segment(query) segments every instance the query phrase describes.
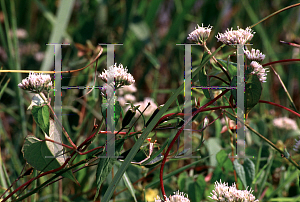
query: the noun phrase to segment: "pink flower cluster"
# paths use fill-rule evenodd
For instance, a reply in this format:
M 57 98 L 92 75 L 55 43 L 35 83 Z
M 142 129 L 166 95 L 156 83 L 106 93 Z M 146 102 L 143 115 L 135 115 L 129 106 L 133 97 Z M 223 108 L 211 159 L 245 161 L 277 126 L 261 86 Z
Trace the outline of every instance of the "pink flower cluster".
M 216 37 L 218 40 L 227 45 L 244 44 L 252 39 L 255 32 L 249 27 L 244 30 L 244 29 L 237 27 L 239 29 L 234 31 L 232 27 L 231 30 L 227 29 L 225 33 L 218 33 L 218 35 Z
M 30 91 L 35 93 L 39 93 L 45 90 L 49 92 L 51 90 L 52 84 L 51 78 L 49 74 L 33 73 L 32 71 L 27 78 L 23 79 L 21 83 L 18 84 L 18 85 L 21 89 Z
M 257 202 L 260 200 L 255 200 L 255 196 L 252 195 L 252 191 L 253 192 L 250 188 L 249 192 L 246 188 L 246 190 L 237 190 L 236 187 L 235 183 L 231 186 L 229 188 L 228 183 L 221 183 L 221 179 L 219 184 L 219 182 L 215 182 L 215 189 L 214 189 L 209 197 L 210 198 L 216 201 L 233 202 Z

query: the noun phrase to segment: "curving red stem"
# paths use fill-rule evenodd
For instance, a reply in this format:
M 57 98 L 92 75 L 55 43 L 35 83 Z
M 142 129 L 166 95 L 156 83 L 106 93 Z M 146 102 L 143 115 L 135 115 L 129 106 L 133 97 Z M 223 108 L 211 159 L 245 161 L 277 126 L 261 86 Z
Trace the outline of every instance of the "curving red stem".
M 192 114 L 192 115 L 187 122 L 184 123 L 184 124 L 179 130 L 170 144 L 165 154 L 164 153 L 164 158 L 163 158 L 160 170 L 160 183 L 162 194 L 165 200 L 167 199 L 164 188 L 163 181 L 163 171 L 165 163 L 167 159 L 169 153 L 175 142 L 176 141 L 183 130 L 184 128 L 193 117 L 194 116 L 198 113 L 204 111 L 212 110 L 212 108 L 208 109 L 205 110 L 206 107 L 212 104 L 222 96 L 228 92 L 230 90 L 228 89 L 227 89 L 215 98 L 204 105 Z M 223 107 L 214 107 L 217 109 L 221 109 Z

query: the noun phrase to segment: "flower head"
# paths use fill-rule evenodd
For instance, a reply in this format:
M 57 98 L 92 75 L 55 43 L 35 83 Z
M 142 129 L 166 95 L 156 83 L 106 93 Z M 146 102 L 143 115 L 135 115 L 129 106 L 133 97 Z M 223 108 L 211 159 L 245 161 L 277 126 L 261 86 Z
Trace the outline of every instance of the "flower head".
M 198 28 L 196 27 L 195 26 L 195 30 L 191 32 L 187 38 L 189 40 L 195 42 L 199 42 L 201 44 L 206 41 L 210 34 L 212 28 L 213 27 L 209 25 L 208 27 L 203 27 L 203 23 L 201 28 L 197 23 Z
M 259 78 L 260 82 L 266 82 L 266 79 L 268 78 L 266 78 L 268 70 L 267 68 L 263 68 L 262 65 L 261 65 L 257 62 L 256 61 L 252 61 L 250 64 L 250 68 L 251 66 L 254 70 L 253 69 L 252 74 L 257 74 Z
M 294 121 L 294 120 L 287 117 L 281 117 L 273 119 L 273 123 L 275 127 L 282 129 L 289 130 L 297 130 L 298 128 L 296 121 Z
M 247 27 L 246 30 L 245 30 L 238 27 L 237 26 L 238 30 L 233 30 L 233 28 L 230 29 L 232 30 L 227 29 L 225 33 L 218 33 L 218 36 L 217 34 L 216 38 L 223 43 L 228 45 L 235 44 L 244 44 L 252 39 L 255 32 L 252 31 L 250 27 Z
M 255 198 L 252 194 L 253 190 L 252 192 L 251 187 L 249 191 L 247 189 L 245 190 L 238 190 L 236 189 L 236 185 L 234 182 L 229 188 L 228 183 L 221 183 L 221 179 L 219 184 L 219 182 L 215 182 L 215 188 L 216 189 L 212 190 L 211 196 L 208 197 L 216 201 L 232 202 L 230 201 L 239 202 L 245 201 L 252 202 L 257 202 L 260 200 L 255 200 Z
M 45 90 L 49 92 L 51 90 L 52 84 L 51 78 L 49 74 L 33 73 L 32 71 L 27 78 L 23 79 L 21 83 L 18 84 L 18 85 L 21 89 L 30 91 L 35 93 L 39 93 Z
M 261 51 L 257 49 L 255 50 L 256 49 L 251 49 L 251 53 L 249 50 L 244 50 L 245 56 L 246 54 L 247 59 L 254 61 L 263 61 L 265 57 L 265 55 L 260 52 Z
M 186 194 L 182 192 L 176 191 L 178 192 L 174 192 L 174 195 L 173 195 L 168 198 L 166 198 L 165 202 L 190 202 L 190 200 L 188 199 Z M 164 200 L 161 200 L 159 196 L 155 199 L 155 202 L 161 202 Z
M 133 77 L 129 72 L 128 74 L 128 70 L 125 66 L 125 69 L 121 63 L 118 67 L 116 63 L 114 65 L 109 67 L 108 70 L 106 70 L 99 75 L 100 78 L 105 82 L 111 82 L 110 85 L 114 85 L 116 89 L 126 85 L 130 85 L 134 83 L 135 81 Z

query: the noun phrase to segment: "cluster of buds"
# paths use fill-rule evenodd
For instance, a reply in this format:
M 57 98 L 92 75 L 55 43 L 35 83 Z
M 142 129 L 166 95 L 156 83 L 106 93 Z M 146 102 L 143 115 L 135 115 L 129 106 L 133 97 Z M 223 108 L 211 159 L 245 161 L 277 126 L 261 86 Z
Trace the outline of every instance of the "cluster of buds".
M 251 49 L 251 51 L 250 51 L 246 49 L 245 51 L 244 49 L 244 52 L 246 56 L 247 59 L 253 61 L 257 61 L 259 62 L 264 60 L 265 59 L 265 55 L 260 52 L 261 51 L 257 49 L 255 50 L 256 49 Z
M 266 78 L 267 74 L 266 72 L 269 72 L 267 68 L 263 68 L 263 66 L 258 63 L 259 62 L 253 61 L 250 63 L 250 67 L 254 68 L 252 69 L 254 70 L 250 73 L 255 74 L 257 74 L 260 81 L 260 82 L 264 83 L 262 82 L 266 82 L 267 76 Z
M 244 52 L 245 55 L 248 60 L 253 61 L 250 63 L 250 67 L 254 69 L 253 70 L 251 73 L 252 74 L 257 74 L 261 83 L 266 82 L 267 76 L 268 69 L 263 68 L 261 64 L 258 63 L 262 61 L 265 59 L 265 55 L 260 52 L 260 50 L 256 49 L 251 49 L 251 51 L 250 51 L 246 49 Z
M 229 188 L 228 183 L 224 183 L 222 184 L 220 180 L 220 183 L 216 182 L 215 183 L 215 189 L 214 189 L 209 197 L 210 198 L 216 201 L 220 201 L 229 202 L 233 201 L 236 202 L 247 202 L 245 201 L 252 202 L 257 202 L 260 200 L 255 200 L 255 196 L 252 195 L 253 190 L 252 192 L 251 187 L 249 191 L 247 189 L 245 190 L 237 190 L 235 183 L 231 186 Z
M 24 90 L 30 91 L 34 93 L 40 93 L 44 91 L 50 92 L 49 91 L 51 90 L 52 84 L 51 78 L 49 74 L 33 73 L 32 71 L 27 78 L 23 79 L 21 83 L 18 84 L 19 87 Z
M 121 63 L 118 67 L 116 63 L 114 65 L 109 67 L 108 70 L 106 70 L 99 75 L 99 76 L 105 83 L 109 82 L 108 84 L 115 87 L 115 89 L 117 89 L 123 86 L 130 85 L 135 83 L 135 81 L 133 77 L 129 72 L 128 74 L 128 70 L 125 66 L 125 69 Z

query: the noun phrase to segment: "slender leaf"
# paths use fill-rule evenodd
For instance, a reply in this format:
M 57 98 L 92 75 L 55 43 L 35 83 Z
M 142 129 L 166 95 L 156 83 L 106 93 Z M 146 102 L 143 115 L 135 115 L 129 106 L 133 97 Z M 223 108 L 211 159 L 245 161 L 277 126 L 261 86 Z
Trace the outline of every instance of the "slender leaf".
M 127 172 L 125 172 L 123 176 L 123 180 L 126 186 L 134 199 L 135 202 L 137 202 L 137 200 L 135 194 L 135 190 L 132 184 L 130 179 L 127 174 Z
M 104 152 L 101 156 L 100 160 L 97 167 L 96 177 L 97 187 L 97 192 L 95 195 L 94 200 L 98 197 L 101 185 L 107 177 L 108 175 L 111 171 L 113 166 L 117 160 L 117 158 L 113 157 L 108 157 L 106 156 L 106 152 Z M 115 142 L 116 148 L 116 153 L 115 151 L 116 156 L 119 156 L 121 150 L 122 150 L 125 139 L 120 139 Z

